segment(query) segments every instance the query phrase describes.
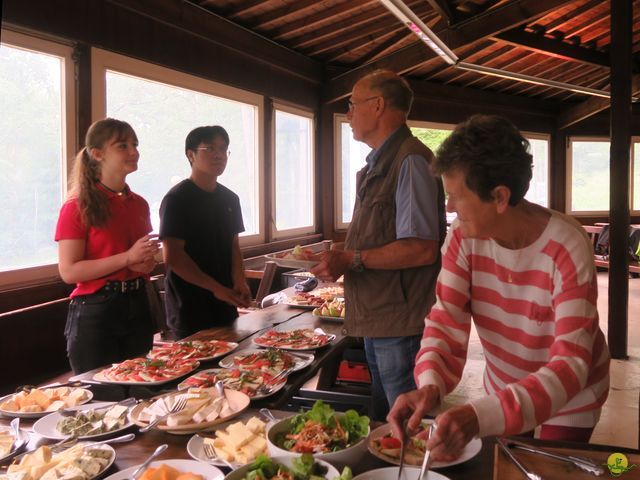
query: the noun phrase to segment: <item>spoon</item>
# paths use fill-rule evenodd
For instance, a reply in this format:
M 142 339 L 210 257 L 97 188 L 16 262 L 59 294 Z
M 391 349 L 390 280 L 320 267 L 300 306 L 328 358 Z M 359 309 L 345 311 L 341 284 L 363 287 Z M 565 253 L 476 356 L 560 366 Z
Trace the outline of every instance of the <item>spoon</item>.
M 15 440 L 14 441 L 11 448 L 11 451 L 13 451 L 22 443 L 19 424 L 20 420 L 19 418 L 16 418 L 10 422 L 10 425 L 13 431 Z
M 268 408 L 261 408 L 259 411 L 260 414 L 270 421 L 275 422 L 279 421 L 278 420 L 272 413 Z
M 163 444 L 158 446 L 154 452 L 131 474 L 130 480 L 137 480 L 144 472 L 148 467 L 152 460 L 154 459 L 162 453 L 168 448 L 168 444 Z
M 117 437 L 103 440 L 99 441 L 93 442 L 85 446 L 85 449 L 89 449 L 95 446 L 105 444 L 120 443 L 124 443 L 130 441 L 134 439 L 136 435 L 133 432 L 128 434 Z

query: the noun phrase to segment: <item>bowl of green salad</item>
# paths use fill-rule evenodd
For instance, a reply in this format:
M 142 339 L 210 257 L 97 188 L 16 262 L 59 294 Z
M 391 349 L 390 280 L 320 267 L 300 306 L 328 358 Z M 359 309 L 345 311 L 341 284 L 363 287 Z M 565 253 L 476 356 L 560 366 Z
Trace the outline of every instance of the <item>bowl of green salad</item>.
M 337 469 L 330 464 L 324 461 L 314 458 L 311 454 L 306 454 L 299 457 L 272 457 L 262 454 L 255 459 L 253 463 L 247 464 L 232 471 L 226 476 L 224 480 L 351 480 L 351 472 L 348 468 L 344 476 L 340 475 Z
M 368 417 L 359 415 L 355 410 L 348 410 L 344 412 L 336 412 L 328 405 L 318 400 L 310 410 L 282 420 L 272 424 L 267 432 L 267 441 L 269 454 L 273 456 L 286 457 L 299 456 L 305 453 L 313 454 L 316 459 L 323 460 L 339 468 L 357 463 L 367 451 L 367 440 L 370 430 Z

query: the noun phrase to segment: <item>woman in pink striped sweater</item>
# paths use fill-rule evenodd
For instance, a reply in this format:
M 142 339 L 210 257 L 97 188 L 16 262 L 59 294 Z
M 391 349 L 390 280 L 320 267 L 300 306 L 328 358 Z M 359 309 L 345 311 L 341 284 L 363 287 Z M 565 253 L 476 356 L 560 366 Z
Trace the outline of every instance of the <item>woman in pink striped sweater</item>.
M 583 229 L 570 217 L 524 200 L 532 172 L 532 156 L 528 153 L 529 143 L 508 120 L 495 116 L 476 115 L 459 125 L 441 147 L 434 168 L 442 176 L 447 196 L 447 211 L 458 213 L 442 248 L 443 263 L 437 286 L 437 300 L 426 320 L 423 336 L 414 371 L 417 389 L 398 398 L 387 418 L 398 436 L 402 422 L 407 419 L 410 430 L 458 384 L 465 364 L 472 318 L 483 346 L 486 363 L 484 385 L 487 395 L 441 413 L 437 418 L 438 430 L 429 443 L 434 459 L 452 460 L 474 436 L 520 434 L 541 425 L 540 438 L 588 441 L 599 416 L 609 388 L 609 352 L 598 323 L 596 278 L 591 245 Z

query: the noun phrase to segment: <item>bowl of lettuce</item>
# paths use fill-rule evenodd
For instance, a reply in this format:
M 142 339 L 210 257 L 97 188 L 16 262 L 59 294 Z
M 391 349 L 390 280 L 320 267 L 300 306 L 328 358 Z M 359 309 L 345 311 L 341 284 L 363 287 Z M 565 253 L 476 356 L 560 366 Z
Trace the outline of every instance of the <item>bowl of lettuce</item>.
M 335 412 L 330 406 L 319 400 L 313 406 L 310 410 L 282 420 L 271 425 L 267 432 L 267 441 L 269 454 L 273 456 L 299 456 L 305 453 L 312 453 L 315 458 L 326 461 L 339 468 L 357 463 L 367 451 L 367 440 L 370 430 L 368 417 L 359 415 L 355 410 L 348 410 L 344 412 Z
M 310 454 L 306 454 L 300 457 L 271 457 L 261 454 L 252 462 L 230 472 L 225 478 L 225 480 L 351 480 L 351 472 L 346 472 L 346 477 L 341 477 L 335 467 L 324 461 L 316 459 Z

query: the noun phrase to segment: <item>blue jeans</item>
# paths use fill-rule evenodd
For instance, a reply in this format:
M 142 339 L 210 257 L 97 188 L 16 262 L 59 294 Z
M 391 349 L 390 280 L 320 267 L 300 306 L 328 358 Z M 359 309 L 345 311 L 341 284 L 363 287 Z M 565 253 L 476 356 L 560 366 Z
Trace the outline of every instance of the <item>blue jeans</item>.
M 366 356 L 372 380 L 372 406 L 370 415 L 373 419 L 383 421 L 388 413 L 389 409 L 399 395 L 412 390 L 416 388 L 413 375 L 416 356 L 420 346 L 421 335 L 413 336 L 373 338 L 365 337 L 364 342 Z

